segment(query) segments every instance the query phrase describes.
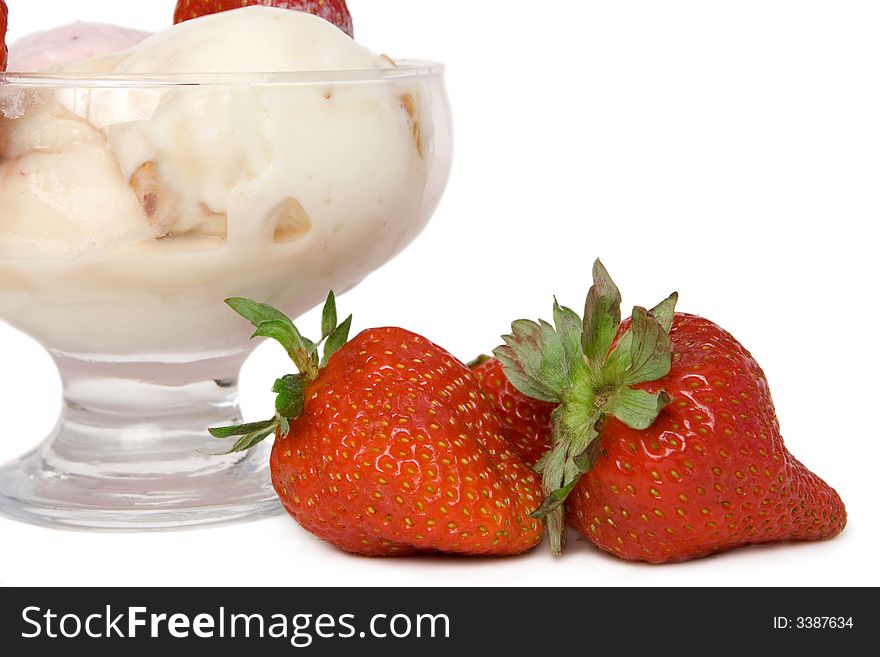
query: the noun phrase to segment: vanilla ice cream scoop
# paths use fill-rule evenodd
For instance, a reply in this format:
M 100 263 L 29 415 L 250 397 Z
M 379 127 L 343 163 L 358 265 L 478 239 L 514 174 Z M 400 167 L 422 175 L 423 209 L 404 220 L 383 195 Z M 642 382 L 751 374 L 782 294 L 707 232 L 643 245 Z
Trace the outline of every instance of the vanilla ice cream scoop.
M 19 39 L 10 46 L 8 70 L 22 72 L 37 72 L 55 68 L 60 65 L 79 60 L 107 55 L 129 48 L 143 41 L 150 33 L 118 26 L 98 23 L 77 22 L 72 24 L 45 31 L 32 34 Z
M 159 89 L 123 93 L 86 90 L 60 99 L 73 112 L 104 131 L 126 178 L 132 180 L 136 191 L 144 187 L 155 191 L 147 212 L 163 236 L 223 233 L 224 218 L 238 245 L 283 236 L 306 237 L 311 229 L 330 228 L 342 211 L 341 190 L 357 212 L 347 216 L 349 232 L 359 228 L 350 218 L 372 212 L 379 221 L 381 204 L 404 201 L 425 177 L 424 161 L 413 133 L 413 116 L 418 110 L 415 96 L 351 84 L 331 88 L 311 85 L 281 89 L 270 84 L 238 88 L 207 84 L 202 89 L 185 94 Z M 369 51 L 328 22 L 304 12 L 255 6 L 183 22 L 120 54 L 68 64 L 62 71 L 136 75 L 212 73 L 379 70 L 390 66 L 389 60 Z M 342 163 L 332 146 L 341 140 L 361 142 Z

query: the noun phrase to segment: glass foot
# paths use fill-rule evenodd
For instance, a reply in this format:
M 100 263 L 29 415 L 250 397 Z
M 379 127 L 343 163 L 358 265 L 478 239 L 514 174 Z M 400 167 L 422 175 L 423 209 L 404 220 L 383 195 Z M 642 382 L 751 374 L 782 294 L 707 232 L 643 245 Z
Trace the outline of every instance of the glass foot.
M 60 469 L 48 445 L 0 468 L 0 515 L 37 525 L 73 529 L 112 530 L 137 530 L 141 531 L 175 529 L 240 522 L 278 514 L 283 511 L 269 479 L 268 447 L 258 447 L 234 463 L 224 460 L 221 466 L 215 458 L 206 463 L 204 457 L 194 456 L 186 470 L 171 474 L 167 471 L 151 473 L 74 473 Z
M 0 515 L 38 525 L 72 529 L 113 530 L 165 530 L 238 522 L 277 514 L 283 511 L 270 482 L 268 443 L 241 454 L 217 456 L 232 444 L 209 436 L 207 428 L 240 422 L 236 381 L 239 363 L 234 363 L 234 376 L 186 384 L 179 379 L 171 384 L 128 378 L 122 372 L 105 370 L 97 377 L 92 363 L 87 376 L 75 375 L 76 368 L 58 358 L 64 380 L 65 398 L 62 416 L 55 430 L 39 447 L 19 459 L 0 467 Z M 124 371 L 143 371 L 143 367 L 124 366 Z

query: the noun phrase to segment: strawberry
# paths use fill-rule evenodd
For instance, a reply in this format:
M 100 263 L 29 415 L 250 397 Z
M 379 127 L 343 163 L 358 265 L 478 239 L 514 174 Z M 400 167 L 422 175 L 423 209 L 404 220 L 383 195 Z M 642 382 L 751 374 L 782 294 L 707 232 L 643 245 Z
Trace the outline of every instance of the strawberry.
M 620 293 L 598 260 L 583 320 L 567 308 L 554 305 L 555 326 L 523 320 L 513 323 L 512 332 L 495 352 L 513 384 L 528 395 L 561 405 L 554 414 L 554 446 L 539 464 L 547 497 L 535 516 L 547 516 L 553 550 L 561 551 L 563 504 L 569 524 L 598 547 L 625 559 L 658 563 L 685 560 L 756 542 L 828 539 L 844 530 L 846 511 L 838 494 L 786 450 L 764 373 L 749 352 L 728 333 L 707 319 L 675 312 L 676 293 L 649 312 L 636 306 L 630 320 L 620 323 Z
M 257 327 L 255 335 L 276 338 L 290 354 L 300 372 L 276 381 L 276 417 L 265 422 L 211 430 L 216 438 L 241 437 L 231 451 L 245 450 L 273 433 L 277 435 L 271 456 L 272 482 L 286 510 L 308 531 L 346 551 L 373 556 L 428 552 L 493 555 L 521 553 L 535 546 L 541 539 L 543 523 L 528 516 L 541 503 L 541 482 L 524 461 L 511 452 L 501 433 L 501 424 L 467 366 L 427 339 L 398 327 L 366 330 L 347 343 L 351 317 L 337 327 L 334 296 L 330 293 L 322 322 L 323 359 L 318 359 L 318 345 L 302 337 L 292 322 L 276 309 L 244 299 L 229 299 L 228 304 Z
M 318 16 L 332 23 L 353 38 L 353 27 L 352 18 L 347 6 L 345 0 L 178 0 L 174 14 L 174 20 L 175 24 L 206 15 L 240 8 L 248 6 L 259 5 L 302 11 Z
M 556 405 L 528 397 L 515 388 L 505 376 L 501 363 L 495 358 L 482 356 L 470 365 L 482 390 L 489 400 L 502 423 L 502 434 L 513 450 L 532 467 L 551 447 L 552 422 L 551 415 Z
M 5 0 L 0 0 L 0 41 L 2 41 L 2 49 L 0 49 L 0 71 L 5 71 L 7 67 L 8 51 L 6 43 L 6 38 L 8 26 L 8 9 Z

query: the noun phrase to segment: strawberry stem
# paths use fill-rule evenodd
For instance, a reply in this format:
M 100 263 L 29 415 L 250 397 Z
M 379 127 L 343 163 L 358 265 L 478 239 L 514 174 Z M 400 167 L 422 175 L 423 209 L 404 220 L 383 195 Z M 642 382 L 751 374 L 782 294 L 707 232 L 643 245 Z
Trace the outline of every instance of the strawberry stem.
M 595 463 L 599 447 L 597 439 L 606 416 L 612 415 L 634 429 L 645 429 L 653 423 L 670 398 L 665 392 L 653 394 L 631 387 L 641 383 L 657 380 L 667 375 L 671 367 L 672 351 L 668 333 L 672 323 L 677 295 L 673 294 L 650 311 L 637 306 L 633 309 L 631 326 L 619 339 L 621 294 L 602 263 L 597 260 L 593 268 L 593 284 L 587 297 L 583 319 L 554 300 L 554 325 L 544 321 L 517 320 L 513 322 L 511 334 L 503 336 L 504 344 L 494 351 L 511 383 L 523 393 L 537 399 L 559 404 L 553 414 L 553 447 L 537 466 L 542 474 L 545 499 L 531 516 L 546 519 L 553 553 L 560 554 L 564 546 L 564 502 L 580 479 Z

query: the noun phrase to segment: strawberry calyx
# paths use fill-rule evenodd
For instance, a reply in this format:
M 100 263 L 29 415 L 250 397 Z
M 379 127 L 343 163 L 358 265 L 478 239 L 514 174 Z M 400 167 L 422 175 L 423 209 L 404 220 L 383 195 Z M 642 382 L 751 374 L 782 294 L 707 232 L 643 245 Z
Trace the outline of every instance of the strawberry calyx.
M 593 284 L 587 297 L 583 318 L 554 299 L 553 324 L 545 321 L 518 320 L 512 323 L 511 334 L 502 336 L 505 344 L 493 350 L 510 382 L 524 394 L 540 400 L 559 404 L 552 414 L 553 426 L 552 447 L 534 467 L 542 475 L 545 499 L 532 516 L 546 519 L 553 552 L 559 555 L 565 545 L 563 504 L 582 476 L 591 469 L 598 456 L 600 432 L 606 416 L 613 416 L 634 429 L 648 429 L 671 399 L 666 392 L 652 393 L 632 387 L 665 377 L 671 369 L 672 351 L 669 335 L 678 296 L 674 293 L 650 311 L 638 306 L 633 309 L 631 326 L 617 339 L 621 321 L 621 294 L 600 260 L 593 265 Z
M 323 308 L 321 326 L 321 339 L 316 342 L 304 337 L 290 318 L 274 307 L 245 298 L 231 298 L 226 300 L 227 305 L 257 328 L 251 338 L 264 337 L 274 339 L 282 345 L 297 368 L 298 373 L 286 375 L 276 380 L 272 390 L 276 395 L 274 417 L 266 421 L 209 429 L 212 436 L 219 439 L 239 438 L 227 454 L 244 451 L 258 444 L 275 433 L 285 436 L 289 433 L 291 423 L 303 414 L 305 399 L 305 387 L 316 378 L 331 356 L 347 342 L 352 324 L 352 315 L 348 316 L 342 323 L 338 323 L 335 296 L 331 290 Z
M 469 369 L 476 368 L 483 364 L 492 358 L 491 356 L 485 354 L 481 354 L 466 364 Z

